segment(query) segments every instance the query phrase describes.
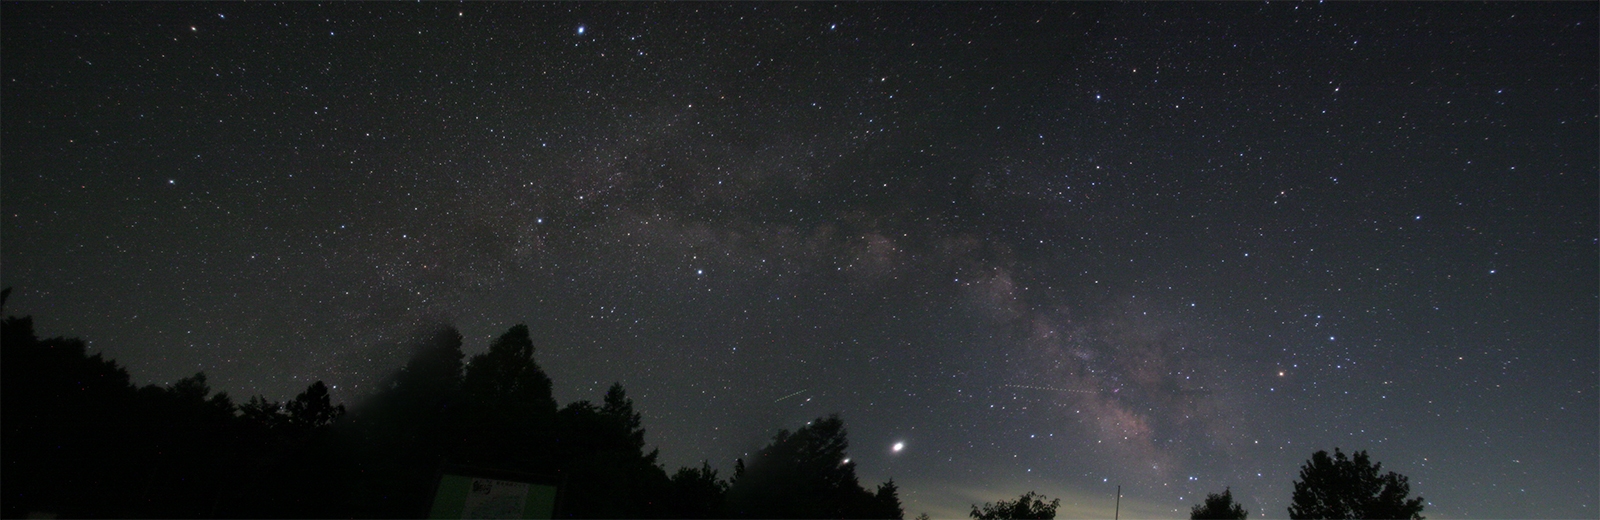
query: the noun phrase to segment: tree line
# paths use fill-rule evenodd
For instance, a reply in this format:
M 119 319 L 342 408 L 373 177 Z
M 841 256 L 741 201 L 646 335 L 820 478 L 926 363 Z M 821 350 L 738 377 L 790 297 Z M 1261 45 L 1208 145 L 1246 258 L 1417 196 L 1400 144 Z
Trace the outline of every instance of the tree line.
M 723 476 L 706 462 L 668 474 L 654 449 L 646 451 L 641 417 L 621 384 L 612 384 L 598 404 L 583 399 L 560 407 L 551 396 L 552 381 L 534 360 L 535 346 L 526 326 L 517 325 L 492 342 L 488 351 L 465 360 L 460 333 L 443 326 L 418 341 L 416 354 L 365 403 L 353 411 L 332 403 L 327 386 L 319 380 L 288 402 L 276 402 L 257 395 L 237 404 L 226 392 L 213 393 L 203 372 L 164 386 L 135 386 L 123 366 L 88 350 L 79 338 L 37 338 L 31 317 L 6 317 L 0 324 L 0 420 L 4 446 L 0 516 L 216 518 L 397 518 L 426 516 L 442 466 L 469 466 L 551 477 L 561 483 L 555 514 L 570 518 L 904 518 L 894 480 L 863 488 L 847 455 L 847 431 L 837 414 L 819 418 L 793 431 L 779 430 L 770 442 Z M 1371 463 L 1364 451 L 1349 457 L 1337 449 L 1332 457 L 1320 450 L 1303 466 L 1289 511 L 1291 518 L 1421 518 L 1422 498 L 1410 499 L 1407 479 Z M 1059 502 L 1029 491 L 1016 500 L 972 506 L 972 519 L 1053 519 Z M 1193 507 L 1191 518 L 1245 518 L 1247 513 L 1226 490 Z
M 4 447 L 3 516 L 218 518 L 397 518 L 426 516 L 441 467 L 448 464 L 547 476 L 560 483 L 556 515 L 571 518 L 900 518 L 903 513 L 894 481 L 864 489 L 847 459 L 847 431 L 838 415 L 821 417 L 792 432 L 783 430 L 725 477 L 707 463 L 666 473 L 655 450 L 646 450 L 642 420 L 621 384 L 613 384 L 598 403 L 579 401 L 559 407 L 551 395 L 552 382 L 534 360 L 534 345 L 526 326 L 516 325 L 492 343 L 488 351 L 464 360 L 459 332 L 444 326 L 422 341 L 415 356 L 370 399 L 354 411 L 332 403 L 325 383 L 318 381 L 287 403 L 256 396 L 238 404 L 225 392 L 212 393 L 203 372 L 166 386 L 134 386 L 124 368 L 98 354 L 90 355 L 81 339 L 36 337 L 31 317 L 8 317 L 0 325 Z
M 1336 447 L 1332 456 L 1320 450 L 1302 465 L 1298 480 L 1293 483 L 1294 489 L 1288 511 L 1291 519 L 1390 519 L 1423 520 L 1424 499 L 1420 497 L 1410 498 L 1409 478 L 1391 471 L 1381 474 L 1382 464 L 1372 462 L 1366 451 L 1358 451 L 1349 457 Z M 1249 513 L 1234 500 L 1229 489 L 1220 494 L 1209 494 L 1205 500 L 1191 509 L 1191 520 L 1244 520 Z
M 1380 475 L 1382 463 L 1373 463 L 1365 451 L 1356 452 L 1349 457 L 1336 447 L 1332 457 L 1325 451 L 1317 451 L 1301 468 L 1299 479 L 1294 482 L 1294 490 L 1288 510 L 1290 518 L 1296 520 L 1327 519 L 1382 519 L 1423 520 L 1424 498 L 1411 498 L 1408 478 L 1391 471 Z M 1015 500 L 973 505 L 969 516 L 976 520 L 1053 520 L 1060 503 L 1059 499 L 1046 501 L 1047 497 L 1029 491 Z M 1245 520 L 1250 513 L 1233 499 L 1230 488 L 1220 493 L 1209 493 L 1204 501 L 1191 507 L 1190 520 Z

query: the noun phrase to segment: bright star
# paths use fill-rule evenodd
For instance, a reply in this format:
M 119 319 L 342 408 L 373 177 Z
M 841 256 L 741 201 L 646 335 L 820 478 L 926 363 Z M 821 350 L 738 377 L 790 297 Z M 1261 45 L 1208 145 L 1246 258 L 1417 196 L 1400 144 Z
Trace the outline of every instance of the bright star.
M 585 34 L 586 30 L 586 26 L 581 25 L 577 27 L 576 32 L 579 36 Z

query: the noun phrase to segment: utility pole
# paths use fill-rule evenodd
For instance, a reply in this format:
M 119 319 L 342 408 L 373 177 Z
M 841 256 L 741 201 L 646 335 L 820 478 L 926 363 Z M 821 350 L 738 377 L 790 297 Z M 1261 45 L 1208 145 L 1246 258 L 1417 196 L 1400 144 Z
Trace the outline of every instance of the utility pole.
M 1114 513 L 1114 520 L 1119 520 L 1120 512 L 1120 485 L 1118 485 L 1116 495 L 1116 503 Z

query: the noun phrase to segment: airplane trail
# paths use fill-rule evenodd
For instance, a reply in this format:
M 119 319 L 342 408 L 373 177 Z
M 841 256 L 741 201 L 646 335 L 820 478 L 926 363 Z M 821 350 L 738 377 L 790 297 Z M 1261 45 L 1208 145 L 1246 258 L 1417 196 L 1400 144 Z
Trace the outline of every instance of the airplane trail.
M 1019 385 L 1007 384 L 1002 386 L 1008 387 L 1030 389 L 1044 390 L 1090 394 L 1098 394 L 1098 391 L 1056 388 L 1054 387 L 1031 385 Z
M 810 389 L 805 389 L 798 391 L 780 398 L 774 401 L 774 403 L 778 402 L 791 397 L 792 397 L 800 394 Z

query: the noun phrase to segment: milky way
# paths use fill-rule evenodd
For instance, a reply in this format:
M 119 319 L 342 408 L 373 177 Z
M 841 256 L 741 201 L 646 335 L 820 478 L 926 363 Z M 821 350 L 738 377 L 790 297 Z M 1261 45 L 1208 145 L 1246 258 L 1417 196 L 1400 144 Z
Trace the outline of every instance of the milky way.
M 967 505 L 1036 491 L 1063 499 L 1062 517 L 1109 516 L 1120 484 L 1124 516 L 1180 516 L 1203 495 L 1229 488 L 1253 515 L 1284 516 L 1297 466 L 1318 449 L 1360 450 L 1410 478 L 1430 517 L 1595 517 L 1598 487 L 1597 256 L 1597 12 L 1595 3 L 1489 4 L 527 4 L 7 4 L 3 8 L 3 261 L 8 313 L 35 314 L 41 334 L 81 336 L 144 383 L 165 383 L 204 370 L 218 391 L 283 399 L 322 379 L 351 404 L 405 361 L 415 331 L 445 322 L 461 328 L 471 355 L 516 323 L 529 324 L 559 402 L 599 398 L 613 380 L 628 388 L 669 471 L 704 460 L 725 472 L 779 430 L 840 411 L 863 480 L 896 479 L 909 515 L 965 516 Z

